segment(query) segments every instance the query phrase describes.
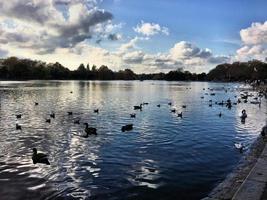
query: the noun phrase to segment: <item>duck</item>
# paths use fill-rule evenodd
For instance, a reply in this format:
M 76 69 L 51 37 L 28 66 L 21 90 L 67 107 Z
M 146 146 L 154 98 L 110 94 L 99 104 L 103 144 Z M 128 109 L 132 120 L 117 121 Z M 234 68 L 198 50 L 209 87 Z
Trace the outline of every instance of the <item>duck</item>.
M 122 132 L 129 131 L 133 129 L 133 124 L 128 124 L 123 126 L 122 126 L 121 130 Z
M 171 106 L 172 104 L 172 102 L 169 102 L 168 105 Z
M 142 104 L 138 105 L 140 106 L 134 106 L 134 110 L 142 110 Z
M 182 118 L 183 116 L 182 112 L 180 113 L 178 113 L 177 116 L 178 117 Z
M 149 103 L 148 102 L 144 102 L 143 105 L 148 105 Z
M 22 116 L 22 114 L 17 114 L 16 117 L 18 119 L 20 119 Z
M 35 148 L 33 148 L 33 153 L 32 158 L 33 164 L 40 163 L 48 165 L 50 165 L 50 162 L 49 162 L 47 157 L 49 157 L 45 154 L 41 153 L 37 153 L 37 149 Z
M 80 119 L 76 119 L 75 121 L 74 119 L 74 124 L 80 124 Z
M 242 111 L 241 119 L 244 120 L 247 118 L 246 110 L 245 109 L 243 110 Z
M 218 105 L 224 105 L 224 101 L 220 102 L 219 101 Z
M 92 127 L 91 126 L 90 128 L 88 123 L 84 123 L 85 127 L 86 126 L 84 130 L 86 134 L 84 137 L 88 137 L 90 135 L 97 135 L 97 129 Z
M 130 114 L 131 119 L 132 118 L 135 118 L 136 116 L 136 114 L 134 113 L 132 114 Z
M 234 146 L 235 144 L 235 148 L 239 150 L 241 154 L 243 152 L 244 146 L 242 143 L 235 143 Z
M 51 113 L 50 116 L 51 118 L 55 118 L 55 113 Z
M 267 125 L 265 125 L 262 129 L 261 134 L 264 138 L 265 135 L 267 135 Z
M 201 96 L 201 99 L 204 99 L 204 96 Z
M 70 91 L 70 93 L 73 93 L 73 91 Z
M 212 107 L 212 104 L 209 104 L 209 107 Z
M 215 96 L 215 93 L 210 93 L 211 96 Z
M 176 109 L 171 109 L 171 112 L 174 113 L 176 112 Z
M 99 113 L 99 109 L 94 109 L 94 113 Z
M 74 112 L 70 111 L 66 113 L 68 113 L 68 115 L 73 115 L 73 113 Z
M 22 126 L 16 123 L 16 130 L 21 130 L 22 128 L 20 127 Z
M 48 120 L 47 118 L 45 122 L 47 123 L 51 123 L 51 119 L 49 118 Z
M 35 102 L 35 106 L 39 105 L 39 103 L 37 102 Z
M 226 105 L 227 108 L 231 109 L 232 105 L 231 101 L 232 100 L 228 99 Z
M 157 107 L 160 107 L 162 105 L 158 104 Z
M 222 113 L 220 111 L 219 116 L 220 117 L 222 117 Z
M 186 108 L 187 106 L 186 105 L 182 105 L 182 108 Z

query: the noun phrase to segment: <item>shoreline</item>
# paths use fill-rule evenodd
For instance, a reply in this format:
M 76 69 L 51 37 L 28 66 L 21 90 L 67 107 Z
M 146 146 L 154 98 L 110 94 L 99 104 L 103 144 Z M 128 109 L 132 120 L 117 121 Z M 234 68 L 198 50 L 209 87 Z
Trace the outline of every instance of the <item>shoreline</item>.
M 246 179 L 248 175 L 253 168 L 257 162 L 259 158 L 267 143 L 267 138 L 263 138 L 260 134 L 257 138 L 252 144 L 249 150 L 245 156 L 241 159 L 239 163 L 233 171 L 229 173 L 223 181 L 216 186 L 215 187 L 205 198 L 202 198 L 202 200 L 228 200 L 233 198 L 235 194 L 241 186 Z

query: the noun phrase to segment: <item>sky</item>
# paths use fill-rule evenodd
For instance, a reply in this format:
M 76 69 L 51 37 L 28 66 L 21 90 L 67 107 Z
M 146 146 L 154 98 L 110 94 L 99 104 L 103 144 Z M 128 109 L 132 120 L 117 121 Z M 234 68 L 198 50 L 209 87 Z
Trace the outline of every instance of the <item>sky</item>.
M 48 63 L 59 62 L 72 70 L 77 68 L 80 63 L 99 66 L 106 65 L 113 70 L 117 71 L 123 69 L 129 68 L 138 73 L 166 72 L 180 68 L 198 73 L 207 72 L 219 64 L 228 62 L 243 61 L 254 59 L 265 61 L 267 57 L 267 0 L 261 0 L 135 0 L 12 0 L 0 2 L 0 58 L 12 56 L 44 61 Z

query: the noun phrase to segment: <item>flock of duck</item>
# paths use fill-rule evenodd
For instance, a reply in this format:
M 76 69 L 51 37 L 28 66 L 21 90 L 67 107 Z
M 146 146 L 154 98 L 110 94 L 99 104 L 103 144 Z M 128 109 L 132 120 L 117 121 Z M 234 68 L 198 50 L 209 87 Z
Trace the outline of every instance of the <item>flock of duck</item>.
M 224 106 L 229 109 L 231 109 L 233 105 L 236 105 L 242 102 L 247 104 L 248 100 L 248 97 L 254 97 L 252 101 L 251 100 L 251 104 L 256 104 L 261 105 L 261 99 L 264 95 L 264 93 L 263 92 L 259 92 L 255 98 L 252 93 L 250 94 L 247 92 L 243 92 L 236 102 L 232 102 L 229 97 L 229 99 L 225 101 L 223 100 L 219 102 L 214 102 L 211 100 L 209 100 L 209 107 L 212 107 L 214 104 L 216 105 Z M 33 148 L 33 151 L 32 160 L 34 164 L 39 163 L 50 165 L 50 162 L 48 161 L 48 157 L 47 155 L 42 153 L 38 153 L 36 148 Z M 93 127 L 90 127 L 88 123 L 83 123 L 85 126 L 84 130 L 85 134 L 86 135 L 81 135 L 81 137 L 87 138 L 91 135 L 97 135 L 97 129 Z M 129 131 L 133 130 L 133 124 L 127 124 L 123 126 L 122 125 L 121 130 L 122 132 Z M 149 104 L 148 102 L 144 102 L 140 104 L 133 107 L 134 110 L 138 110 L 142 111 L 143 107 Z M 183 112 L 177 112 L 176 108 L 172 107 L 170 110 L 171 113 L 176 113 L 178 118 L 183 118 Z M 246 120 L 247 116 L 246 110 L 243 109 L 240 117 L 242 123 L 245 123 L 245 118 Z M 55 119 L 55 113 L 53 112 L 49 114 L 49 118 L 46 118 L 45 121 L 47 123 L 51 123 L 51 119 Z M 244 146 L 242 143 L 237 143 L 236 142 L 235 147 L 241 151 L 243 150 Z M 267 135 L 267 127 L 265 126 L 261 132 L 262 136 L 263 136 Z M 17 122 L 16 124 L 16 129 L 21 131 L 22 127 Z M 215 96 L 217 94 L 213 92 L 211 93 L 205 93 L 205 95 Z M 75 124 L 80 124 L 80 119 L 77 119 L 72 122 Z M 136 117 L 136 113 L 131 113 L 129 117 L 134 118 Z M 20 119 L 22 116 L 22 114 L 17 114 L 15 118 Z M 99 109 L 94 109 L 94 113 L 99 113 Z M 69 111 L 66 115 L 73 115 L 73 112 Z M 174 106 L 173 105 L 172 102 L 168 102 L 169 107 L 170 106 Z M 221 112 L 217 115 L 222 118 L 222 113 Z M 182 105 L 181 108 L 185 108 L 188 106 L 186 105 Z M 37 106 L 40 104 L 37 102 L 35 102 L 35 106 Z M 156 107 L 161 107 L 161 104 L 157 104 Z M 213 91 L 212 87 L 207 90 Z M 204 96 L 201 96 L 201 99 L 204 99 Z M 227 92 L 227 89 L 225 89 L 225 92 Z M 186 89 L 190 89 L 192 88 L 188 88 Z M 69 93 L 73 93 L 72 91 Z M 205 88 L 202 89 L 205 90 Z M 237 98 L 237 96 L 234 97 Z

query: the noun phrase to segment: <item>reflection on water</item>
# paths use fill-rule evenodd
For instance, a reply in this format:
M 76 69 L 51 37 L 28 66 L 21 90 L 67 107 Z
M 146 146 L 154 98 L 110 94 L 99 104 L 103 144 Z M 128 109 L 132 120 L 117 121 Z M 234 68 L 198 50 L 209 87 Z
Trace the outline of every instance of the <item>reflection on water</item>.
M 248 103 L 233 105 L 232 109 L 217 105 L 213 102 L 230 99 L 235 103 L 240 93 L 239 84 L 175 82 L 134 82 L 116 81 L 111 82 L 91 81 L 30 81 L 28 82 L 0 82 L 0 159 L 0 181 L 1 185 L 0 196 L 5 199 L 14 199 L 18 197 L 26 199 L 87 199 L 198 199 L 204 196 L 235 167 L 242 155 L 234 147 L 234 143 L 242 142 L 247 150 L 259 133 L 266 120 L 266 101 L 263 99 L 261 106 Z M 31 159 L 33 146 L 48 154 L 51 166 L 41 165 L 33 165 Z M 87 138 L 79 137 L 83 134 L 84 122 L 88 122 L 90 126 L 97 128 L 98 135 Z M 134 123 L 133 131 L 122 133 L 120 127 L 128 123 Z M 178 112 L 183 112 L 183 118 L 178 118 L 175 114 L 170 112 L 171 107 L 167 104 L 171 101 Z M 143 102 L 150 102 L 140 111 L 134 111 L 132 107 Z M 241 123 L 240 116 L 243 109 L 247 111 L 248 117 L 245 124 Z M 49 124 L 45 122 L 51 112 L 55 112 L 56 116 Z M 16 130 L 15 123 L 22 125 L 22 130 Z M 130 118 L 129 113 L 136 113 L 136 118 Z M 22 114 L 22 119 L 16 119 L 15 114 Z M 80 119 L 81 124 L 74 124 L 74 119 Z M 212 92 L 206 88 L 213 88 L 214 96 L 208 95 Z M 99 108 L 99 114 L 93 112 L 95 108 Z M 73 112 L 72 116 L 67 115 L 69 111 Z M 35 101 L 40 104 L 35 107 Z M 222 117 L 217 116 L 221 111 Z M 209 106 L 211 99 L 213 106 Z M 160 108 L 155 105 L 161 104 Z M 186 109 L 181 107 L 187 105 Z

